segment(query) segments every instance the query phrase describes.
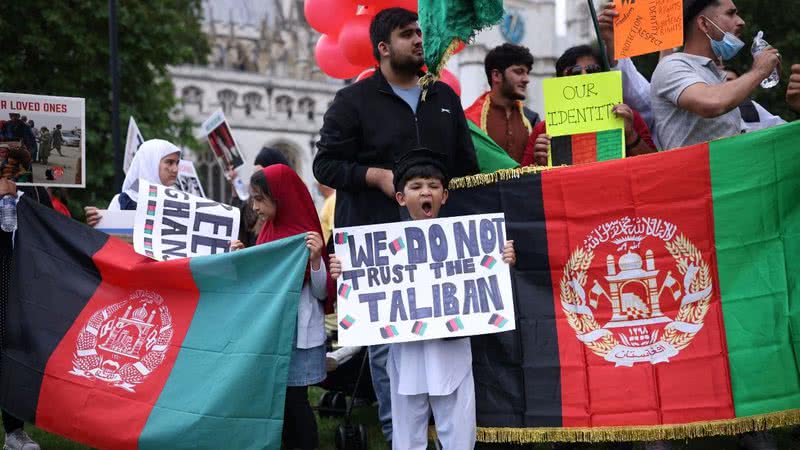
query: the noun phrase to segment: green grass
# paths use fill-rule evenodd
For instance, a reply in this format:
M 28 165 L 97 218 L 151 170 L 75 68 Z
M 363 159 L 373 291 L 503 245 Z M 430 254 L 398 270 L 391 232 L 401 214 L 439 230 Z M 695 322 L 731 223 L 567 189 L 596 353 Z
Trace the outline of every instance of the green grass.
M 369 450 L 390 450 L 383 438 L 377 419 L 377 412 L 374 406 L 356 408 L 353 413 L 352 423 L 361 424 L 367 427 Z M 738 440 L 733 437 L 716 437 L 710 438 L 674 441 L 675 450 L 738 450 Z M 28 427 L 28 431 L 44 450 L 82 450 L 90 448 L 32 427 Z M 334 439 L 337 427 L 343 422 L 342 418 L 318 418 L 320 442 L 320 450 L 336 450 Z M 800 450 L 797 434 L 793 434 L 792 429 L 779 429 L 774 431 L 779 450 Z M 479 443 L 475 448 L 481 450 L 498 450 L 502 449 L 517 450 L 548 450 L 552 448 L 550 444 L 524 445 L 492 445 Z M 613 450 L 621 448 L 619 443 L 606 443 L 604 444 L 577 444 L 564 446 L 563 449 L 588 450 Z M 312 406 L 316 406 L 323 392 L 321 388 L 310 388 L 310 399 Z M 642 448 L 640 443 L 634 449 Z M 434 445 L 430 445 L 428 449 L 433 449 Z

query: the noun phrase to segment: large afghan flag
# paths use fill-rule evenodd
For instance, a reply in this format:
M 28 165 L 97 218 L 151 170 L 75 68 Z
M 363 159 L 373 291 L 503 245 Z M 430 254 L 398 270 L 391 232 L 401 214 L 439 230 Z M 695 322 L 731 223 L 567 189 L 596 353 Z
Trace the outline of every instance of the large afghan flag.
M 132 449 L 165 449 L 280 448 L 285 387 L 295 325 L 296 309 L 308 257 L 301 235 L 230 254 L 160 262 L 135 254 L 131 246 L 74 221 L 23 197 L 18 206 L 18 222 L 5 317 L 5 332 L 0 370 L 0 406 L 11 414 L 44 429 L 97 448 Z
M 447 215 L 505 212 L 509 239 L 514 239 L 519 261 L 513 271 L 517 325 L 513 332 L 471 338 L 480 440 L 489 442 L 588 441 L 675 438 L 734 433 L 800 423 L 800 156 L 800 122 L 768 130 L 663 153 L 511 177 L 505 170 L 498 181 L 488 174 L 453 181 Z

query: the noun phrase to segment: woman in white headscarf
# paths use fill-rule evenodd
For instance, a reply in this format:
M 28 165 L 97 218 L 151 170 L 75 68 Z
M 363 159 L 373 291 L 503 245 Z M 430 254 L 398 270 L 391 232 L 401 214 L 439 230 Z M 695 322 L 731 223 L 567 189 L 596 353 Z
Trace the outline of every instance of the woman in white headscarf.
M 137 206 L 139 178 L 154 184 L 160 184 L 166 186 L 174 186 L 177 180 L 180 157 L 180 149 L 169 141 L 158 139 L 152 139 L 142 143 L 132 160 L 122 187 L 122 191 L 118 196 L 119 210 L 135 210 Z M 97 208 L 88 205 L 85 209 L 87 225 L 94 226 L 98 223 L 101 217 Z M 110 209 L 117 205 L 110 205 Z

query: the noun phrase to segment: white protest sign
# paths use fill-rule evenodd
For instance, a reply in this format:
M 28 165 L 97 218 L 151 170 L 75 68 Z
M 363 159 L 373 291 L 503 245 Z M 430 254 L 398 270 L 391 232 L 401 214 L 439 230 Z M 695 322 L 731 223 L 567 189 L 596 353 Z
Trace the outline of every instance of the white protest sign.
M 206 197 L 196 169 L 192 161 L 185 160 L 181 160 L 179 164 L 179 172 L 176 186 L 180 188 L 181 191 L 197 196 L 205 198 Z
M 230 252 L 230 242 L 238 236 L 240 220 L 240 211 L 236 208 L 182 192 L 176 189 L 149 183 L 140 178 L 138 192 L 138 201 L 134 226 L 134 249 L 138 253 L 160 261 L 181 258 Z
M 509 266 L 501 259 L 506 236 L 504 214 L 488 214 L 343 228 L 337 228 L 334 233 L 335 252 L 342 265 L 342 273 L 337 286 L 338 331 L 339 343 L 344 346 L 392 343 L 496 333 L 515 329 L 515 318 Z
M 139 129 L 133 116 L 130 116 L 127 134 L 124 158 L 124 162 L 123 169 L 126 174 L 128 170 L 135 154 L 138 149 L 144 141 L 144 139 Z
M 244 158 L 237 143 L 236 142 L 231 129 L 222 110 L 216 110 L 202 125 L 202 129 L 216 158 L 222 169 L 226 174 L 238 172 L 237 169 L 244 165 Z M 247 184 L 238 173 L 230 180 L 238 197 L 242 200 L 247 200 L 249 196 L 249 192 L 247 188 Z

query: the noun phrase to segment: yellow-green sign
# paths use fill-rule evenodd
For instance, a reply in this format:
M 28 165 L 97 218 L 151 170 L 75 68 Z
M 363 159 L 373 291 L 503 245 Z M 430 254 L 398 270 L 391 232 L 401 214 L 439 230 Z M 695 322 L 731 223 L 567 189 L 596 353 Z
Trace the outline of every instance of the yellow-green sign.
M 616 71 L 602 73 L 545 79 L 543 84 L 547 131 L 550 136 L 561 136 L 587 133 L 624 128 L 623 120 L 615 115 L 612 110 L 614 106 L 623 102 L 621 73 Z

